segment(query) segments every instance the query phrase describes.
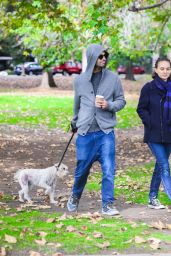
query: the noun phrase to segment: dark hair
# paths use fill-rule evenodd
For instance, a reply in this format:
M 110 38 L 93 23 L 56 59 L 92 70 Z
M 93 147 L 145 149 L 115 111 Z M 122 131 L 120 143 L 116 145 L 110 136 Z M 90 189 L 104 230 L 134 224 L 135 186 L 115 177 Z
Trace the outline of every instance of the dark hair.
M 171 63 L 170 59 L 169 59 L 166 57 L 159 57 L 156 61 L 154 67 L 157 68 L 159 63 L 160 62 L 165 61 L 169 63 L 171 68 Z M 155 73 L 157 72 L 153 71 L 152 76 L 152 78 L 155 78 L 157 74 Z M 171 76 L 168 78 L 171 79 Z

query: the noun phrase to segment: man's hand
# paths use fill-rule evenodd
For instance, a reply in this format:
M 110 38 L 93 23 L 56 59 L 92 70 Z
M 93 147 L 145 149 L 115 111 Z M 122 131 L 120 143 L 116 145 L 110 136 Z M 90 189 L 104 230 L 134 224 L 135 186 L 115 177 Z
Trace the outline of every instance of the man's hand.
M 76 124 L 71 121 L 71 125 L 70 123 L 71 127 L 71 131 L 74 133 L 76 133 L 78 129 L 77 130 Z
M 108 103 L 104 98 L 99 100 L 96 100 L 95 104 L 96 106 L 97 107 L 102 109 L 106 109 L 108 107 Z

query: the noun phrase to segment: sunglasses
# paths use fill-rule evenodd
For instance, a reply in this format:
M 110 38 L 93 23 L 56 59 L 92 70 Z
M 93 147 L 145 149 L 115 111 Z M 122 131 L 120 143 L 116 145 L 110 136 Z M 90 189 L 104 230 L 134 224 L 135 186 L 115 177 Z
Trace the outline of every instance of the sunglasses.
M 102 60 L 104 56 L 105 58 L 106 59 L 107 59 L 109 55 L 109 54 L 110 53 L 106 52 L 103 54 L 99 55 L 98 59 Z

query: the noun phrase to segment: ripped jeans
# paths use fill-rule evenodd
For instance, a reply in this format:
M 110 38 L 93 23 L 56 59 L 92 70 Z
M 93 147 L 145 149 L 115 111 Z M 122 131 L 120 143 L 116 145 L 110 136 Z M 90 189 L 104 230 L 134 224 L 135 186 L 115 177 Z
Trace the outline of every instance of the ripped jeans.
M 149 199 L 153 198 L 158 196 L 159 187 L 161 183 L 162 182 L 164 189 L 165 192 L 171 201 L 171 180 L 170 173 L 169 158 L 171 151 L 171 143 L 158 143 L 148 142 L 148 145 L 152 153 L 155 157 L 156 158 L 156 162 L 151 182 L 149 195 Z

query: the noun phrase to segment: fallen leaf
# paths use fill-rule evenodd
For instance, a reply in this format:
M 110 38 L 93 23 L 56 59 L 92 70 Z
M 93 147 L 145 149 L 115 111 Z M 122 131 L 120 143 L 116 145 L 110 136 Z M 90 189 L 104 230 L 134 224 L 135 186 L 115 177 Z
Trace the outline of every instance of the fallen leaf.
M 171 224 L 166 224 L 166 228 L 170 230 L 171 230 Z
M 5 234 L 5 241 L 7 241 L 9 243 L 16 243 L 17 241 L 16 237 Z
M 150 237 L 152 238 L 148 238 L 147 240 L 150 244 L 150 247 L 155 250 L 160 249 L 160 245 L 159 245 L 161 242 L 161 240 L 156 238 Z
M 64 202 L 68 201 L 68 197 L 64 197 L 60 199 L 60 202 Z
M 46 222 L 48 223 L 52 223 L 55 222 L 55 218 L 49 218 L 49 220 L 48 218 Z
M 99 232 L 93 232 L 93 236 L 96 238 L 102 238 L 103 236 L 103 234 Z
M 52 207 L 48 205 L 40 205 L 42 206 L 38 206 L 31 208 L 35 210 L 44 209 L 50 209 Z
M 36 243 L 40 245 L 45 245 L 47 241 L 43 238 L 41 239 L 43 240 L 35 240 Z
M 39 236 L 44 237 L 48 234 L 47 233 L 43 231 L 39 231 L 38 234 Z
M 110 246 L 110 242 L 107 241 L 101 244 L 102 243 L 96 243 L 95 245 L 100 248 L 102 249 L 106 248 Z
M 150 225 L 149 226 L 153 228 L 161 230 L 166 228 L 166 225 L 162 222 L 159 220 L 158 222 L 154 222 L 150 223 Z
M 5 247 L 1 247 L 0 256 L 6 256 L 7 254 Z
M 55 226 L 56 228 L 60 228 L 64 226 L 64 224 L 62 223 L 60 223 Z
M 153 244 L 153 243 L 149 245 L 153 250 L 156 250 L 161 248 L 159 244 Z
M 84 230 L 87 230 L 88 229 L 87 226 L 83 225 L 81 228 Z
M 58 218 L 58 220 L 66 220 L 67 218 L 67 216 L 65 212 L 63 215 Z
M 88 236 L 87 235 L 86 240 L 91 241 L 92 239 L 92 238 Z
M 135 238 L 135 243 L 140 244 L 141 243 L 145 243 L 146 241 L 144 238 L 137 236 Z
M 128 244 L 133 242 L 133 239 L 132 239 L 125 241 L 124 244 Z
M 0 191 L 0 198 L 1 200 L 4 196 L 4 193 Z
M 72 226 L 68 226 L 66 229 L 66 231 L 71 232 L 75 232 L 76 230 L 76 228 Z

